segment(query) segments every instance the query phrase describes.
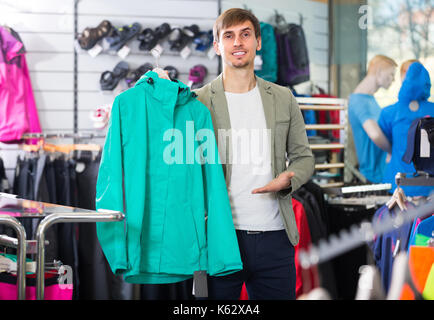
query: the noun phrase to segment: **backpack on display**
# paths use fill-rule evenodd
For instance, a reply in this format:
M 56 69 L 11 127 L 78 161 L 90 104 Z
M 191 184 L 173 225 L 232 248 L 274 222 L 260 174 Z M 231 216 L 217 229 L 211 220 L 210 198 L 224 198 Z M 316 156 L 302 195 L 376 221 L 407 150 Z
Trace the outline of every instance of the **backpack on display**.
M 293 23 L 287 24 L 282 16 L 278 15 L 276 18 L 277 27 L 276 28 L 276 41 L 277 45 L 279 70 L 277 83 L 286 86 L 293 86 L 310 80 L 309 59 L 306 41 L 302 26 Z

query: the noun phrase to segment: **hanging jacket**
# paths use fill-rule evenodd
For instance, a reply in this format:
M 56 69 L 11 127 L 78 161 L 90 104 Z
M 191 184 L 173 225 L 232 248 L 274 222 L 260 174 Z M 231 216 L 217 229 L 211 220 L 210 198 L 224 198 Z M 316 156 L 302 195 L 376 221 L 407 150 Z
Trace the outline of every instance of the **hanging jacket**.
M 184 84 L 160 78 L 155 72 L 149 71 L 133 87 L 117 96 L 113 104 L 108 132 L 102 154 L 96 189 L 96 208 L 120 211 L 126 215 L 124 221 L 97 223 L 97 235 L 112 270 L 116 274 L 123 274 L 125 281 L 132 283 L 171 283 L 185 280 L 191 277 L 195 271 L 206 270 L 209 275 L 219 276 L 242 270 L 242 265 L 226 185 L 216 143 L 210 114 L 208 110 Z
M 262 46 L 261 50 L 257 51 L 257 55 L 262 57 L 262 66 L 260 70 L 255 70 L 255 74 L 264 79 L 271 82 L 276 82 L 277 80 L 278 63 L 277 62 L 277 47 L 275 35 L 273 26 L 269 24 L 264 22 L 260 22 L 260 25 Z
M 379 126 L 390 142 L 392 146 L 392 156 L 390 161 L 386 166 L 383 179 L 383 183 L 392 183 L 392 188 L 389 193 L 393 193 L 396 187 L 395 177 L 398 172 L 409 174 L 416 172 L 413 163 L 406 163 L 402 160 L 407 148 L 407 137 L 412 121 L 415 119 L 427 116 L 434 116 L 434 103 L 426 101 L 430 95 L 431 82 L 428 72 L 421 63 L 415 62 L 410 65 L 399 92 L 398 102 L 381 110 L 380 117 L 378 121 Z M 428 186 L 401 186 L 407 196 L 428 196 L 434 187 Z M 419 107 L 416 111 L 412 111 L 409 106 L 412 101 L 418 101 Z
M 24 133 L 40 133 L 41 129 L 35 102 L 30 78 L 25 56 L 26 51 L 22 42 L 17 33 L 11 29 L 0 26 L 0 142 L 13 143 L 18 142 Z M 29 142 L 33 143 L 37 141 L 30 140 Z

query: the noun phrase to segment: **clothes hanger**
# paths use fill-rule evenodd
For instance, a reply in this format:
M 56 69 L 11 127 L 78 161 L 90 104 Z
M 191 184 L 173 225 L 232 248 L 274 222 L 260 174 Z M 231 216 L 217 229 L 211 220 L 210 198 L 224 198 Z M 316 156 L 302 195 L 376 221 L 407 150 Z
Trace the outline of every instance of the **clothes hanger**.
M 154 48 L 151 50 L 151 54 L 154 56 L 155 60 L 155 64 L 156 66 L 152 71 L 157 73 L 159 77 L 164 79 L 171 80 L 166 71 L 162 69 L 159 65 L 159 59 L 161 55 L 161 52 L 158 50 Z
M 390 211 L 397 203 L 401 211 L 405 211 L 408 209 L 406 204 L 407 200 L 407 199 L 403 190 L 400 186 L 399 184 L 399 180 L 395 179 L 397 187 L 394 192 L 391 199 L 386 203 L 386 205 Z
M 28 152 L 38 152 L 43 145 L 44 143 L 43 139 L 41 139 L 35 144 L 23 144 L 21 145 L 21 149 Z
M 274 18 L 276 26 L 280 33 L 287 33 L 289 30 L 289 26 L 284 17 L 280 14 L 278 12 L 275 8 L 274 11 L 275 13 Z

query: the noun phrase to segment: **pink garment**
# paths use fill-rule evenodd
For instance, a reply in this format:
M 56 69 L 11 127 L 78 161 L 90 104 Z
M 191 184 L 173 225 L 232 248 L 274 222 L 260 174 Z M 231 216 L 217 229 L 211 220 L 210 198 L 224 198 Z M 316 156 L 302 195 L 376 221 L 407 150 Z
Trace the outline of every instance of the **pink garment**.
M 57 278 L 49 278 L 45 280 L 46 282 L 44 290 L 44 300 L 72 300 L 73 290 L 73 284 L 60 284 L 56 283 Z M 16 284 L 16 276 L 8 274 L 3 274 L 1 278 L 2 282 L 0 280 L 0 300 L 17 300 L 17 294 L 18 288 Z M 26 290 L 26 300 L 36 300 L 36 289 L 34 276 L 32 280 L 28 275 L 27 277 Z
M 24 133 L 41 133 L 40 124 L 35 102 L 30 78 L 25 56 L 25 49 L 17 34 L 13 31 L 0 26 L 0 142 L 13 143 L 17 143 L 21 138 Z

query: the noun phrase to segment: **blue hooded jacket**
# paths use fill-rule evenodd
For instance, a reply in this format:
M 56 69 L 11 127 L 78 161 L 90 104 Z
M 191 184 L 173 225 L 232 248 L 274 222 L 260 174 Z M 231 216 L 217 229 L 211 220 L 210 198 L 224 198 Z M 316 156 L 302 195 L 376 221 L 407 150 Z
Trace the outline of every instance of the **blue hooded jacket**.
M 407 164 L 402 159 L 406 149 L 408 131 L 413 120 L 419 118 L 426 116 L 434 116 L 434 103 L 426 101 L 430 97 L 431 82 L 428 72 L 421 63 L 415 62 L 410 65 L 400 90 L 397 103 L 384 108 L 381 112 L 378 124 L 388 139 L 392 146 L 392 155 L 391 160 L 386 166 L 383 182 L 392 184 L 392 190 L 389 192 L 393 193 L 396 187 L 395 178 L 396 173 L 400 172 L 409 174 L 416 172 L 413 163 Z M 428 186 L 403 186 L 402 188 L 407 196 L 428 196 L 434 187 Z M 416 111 L 412 111 L 409 106 L 411 101 L 418 101 L 419 107 Z

